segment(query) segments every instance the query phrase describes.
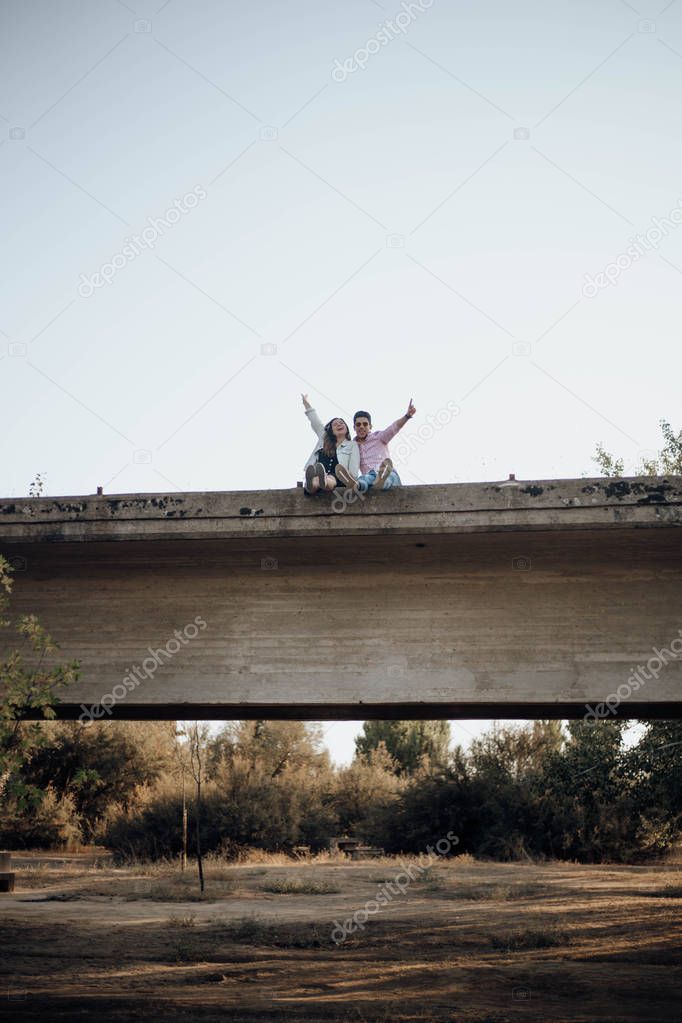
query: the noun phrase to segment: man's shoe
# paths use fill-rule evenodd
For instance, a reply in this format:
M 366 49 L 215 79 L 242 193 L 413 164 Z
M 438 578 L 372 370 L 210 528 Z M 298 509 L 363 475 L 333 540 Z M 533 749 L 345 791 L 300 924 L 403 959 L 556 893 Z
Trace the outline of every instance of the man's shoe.
M 313 465 L 308 465 L 305 470 L 305 479 L 304 490 L 309 494 L 313 493 L 312 487 L 312 483 L 316 476 L 315 469 Z
M 344 487 L 355 489 L 358 485 L 358 480 L 354 478 L 348 470 L 343 465 L 339 464 L 335 467 L 334 474 L 338 481 L 343 484 Z
M 385 458 L 379 468 L 376 483 L 380 489 L 383 489 L 384 484 L 393 470 L 393 464 L 391 458 Z

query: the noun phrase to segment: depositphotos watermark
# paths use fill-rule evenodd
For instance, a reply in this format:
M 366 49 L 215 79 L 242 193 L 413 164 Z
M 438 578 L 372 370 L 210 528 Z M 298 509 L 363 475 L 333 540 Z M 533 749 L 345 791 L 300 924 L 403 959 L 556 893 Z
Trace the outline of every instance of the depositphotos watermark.
M 434 415 L 430 413 L 425 417 L 427 421 L 421 424 L 416 432 L 407 436 L 402 436 L 395 447 L 395 456 L 394 461 L 404 463 L 409 455 L 413 453 L 420 447 L 428 443 L 436 434 L 440 430 L 448 426 L 461 412 L 461 407 L 451 400 L 444 407 L 438 410 Z
M 343 513 L 347 508 L 358 500 L 363 501 L 366 499 L 366 488 L 360 485 L 352 487 L 348 487 L 339 492 L 335 490 L 333 499 L 331 503 L 332 510 L 336 513 Z
M 653 646 L 652 651 L 653 656 L 648 659 L 645 666 L 640 664 L 637 668 L 632 670 L 627 682 L 619 685 L 615 693 L 610 694 L 605 701 L 594 706 L 586 704 L 586 713 L 583 720 L 592 725 L 611 714 L 615 714 L 620 703 L 628 699 L 652 679 L 657 679 L 663 669 L 670 661 L 678 659 L 682 654 L 682 628 L 679 628 L 677 636 L 670 642 L 669 646 L 659 649 Z
M 340 945 L 347 936 L 359 929 L 363 931 L 370 915 L 374 915 L 391 903 L 395 895 L 405 895 L 411 883 L 416 879 L 415 871 L 422 873 L 430 867 L 436 858 L 434 851 L 440 856 L 448 855 L 453 845 L 459 844 L 459 838 L 450 830 L 446 837 L 439 839 L 434 846 L 427 846 L 427 856 L 421 857 L 419 863 L 407 864 L 403 863 L 403 868 L 391 881 L 384 882 L 377 890 L 376 898 L 368 900 L 363 907 L 357 910 L 341 924 L 337 919 L 333 921 L 334 925 L 331 932 L 331 937 L 335 944 Z
M 432 7 L 434 0 L 418 0 L 418 2 L 409 2 L 402 0 L 401 9 L 392 19 L 387 19 L 379 24 L 379 31 L 349 57 L 342 62 L 336 59 L 331 74 L 334 82 L 344 82 L 350 75 L 360 69 L 364 70 L 370 58 L 400 34 L 405 34 L 409 26 L 415 21 L 417 16 Z
M 675 228 L 682 224 L 682 198 L 677 205 L 663 218 L 651 217 L 652 226 L 643 234 L 639 234 L 629 239 L 629 247 L 621 253 L 600 272 L 593 276 L 589 274 L 584 274 L 585 282 L 581 291 L 584 298 L 594 298 L 605 288 L 616 285 L 620 276 L 649 251 L 657 249 L 661 241 Z
M 131 262 L 145 249 L 153 249 L 157 240 L 180 221 L 181 217 L 196 208 L 200 200 L 207 198 L 207 191 L 199 185 L 180 199 L 176 199 L 162 217 L 147 217 L 147 226 L 140 233 L 124 239 L 125 243 L 120 252 L 115 254 L 109 262 L 105 263 L 89 277 L 81 273 L 81 281 L 78 287 L 78 294 L 84 298 L 90 297 L 95 290 L 111 283 L 117 272 L 124 268 Z
M 162 647 L 155 649 L 148 647 L 150 656 L 143 659 L 141 666 L 135 665 L 126 672 L 121 683 L 114 685 L 110 693 L 106 694 L 100 699 L 99 704 L 94 704 L 89 708 L 81 704 L 83 713 L 77 718 L 82 725 L 91 725 L 94 719 L 100 719 L 105 712 L 111 716 L 113 706 L 124 698 L 146 679 L 151 679 L 158 668 L 163 664 L 162 655 L 166 656 L 169 660 L 185 646 L 207 628 L 207 622 L 198 614 L 192 622 L 187 624 L 182 631 L 178 629 L 174 630 L 173 637 Z

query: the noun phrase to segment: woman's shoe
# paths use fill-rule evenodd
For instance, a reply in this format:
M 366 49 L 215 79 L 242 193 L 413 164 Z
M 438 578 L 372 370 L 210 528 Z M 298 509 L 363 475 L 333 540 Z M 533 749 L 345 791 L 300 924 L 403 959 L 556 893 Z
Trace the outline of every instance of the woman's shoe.
M 312 483 L 316 476 L 315 469 L 313 465 L 307 465 L 305 471 L 305 481 L 304 488 L 305 492 L 309 494 L 313 494 Z
M 319 482 L 320 491 L 324 492 L 326 485 L 326 476 L 327 474 L 324 466 L 320 462 L 316 462 L 313 468 L 314 478 L 317 478 Z

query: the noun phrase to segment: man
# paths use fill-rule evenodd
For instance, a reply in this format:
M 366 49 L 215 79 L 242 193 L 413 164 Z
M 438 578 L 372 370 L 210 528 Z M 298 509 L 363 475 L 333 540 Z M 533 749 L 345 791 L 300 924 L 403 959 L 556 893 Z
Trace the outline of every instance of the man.
M 360 448 L 360 475 L 357 482 L 359 491 L 364 492 L 373 486 L 385 490 L 402 484 L 389 456 L 388 443 L 415 414 L 416 410 L 411 398 L 407 412 L 390 426 L 383 430 L 372 430 L 371 415 L 366 411 L 360 410 L 355 413 L 354 418 L 355 439 Z M 355 481 L 350 478 L 341 480 L 348 486 L 353 486 Z

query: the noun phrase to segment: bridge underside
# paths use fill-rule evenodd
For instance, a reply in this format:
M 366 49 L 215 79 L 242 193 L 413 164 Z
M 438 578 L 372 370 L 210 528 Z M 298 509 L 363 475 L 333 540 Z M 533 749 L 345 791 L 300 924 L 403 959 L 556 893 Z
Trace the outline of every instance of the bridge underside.
M 628 489 L 607 493 L 604 481 L 552 481 L 510 490 L 495 484 L 403 488 L 401 495 L 377 494 L 337 515 L 326 498 L 306 500 L 300 492 L 152 497 L 23 500 L 20 507 L 0 501 L 0 550 L 18 566 L 12 612 L 36 613 L 61 646 L 60 659 L 78 658 L 82 678 L 61 695 L 58 716 L 73 719 L 95 705 L 105 718 L 265 718 L 324 719 L 502 717 L 579 717 L 608 698 L 619 717 L 682 718 L 682 543 L 679 478 L 673 478 L 663 499 L 650 499 L 658 484 L 629 481 Z

